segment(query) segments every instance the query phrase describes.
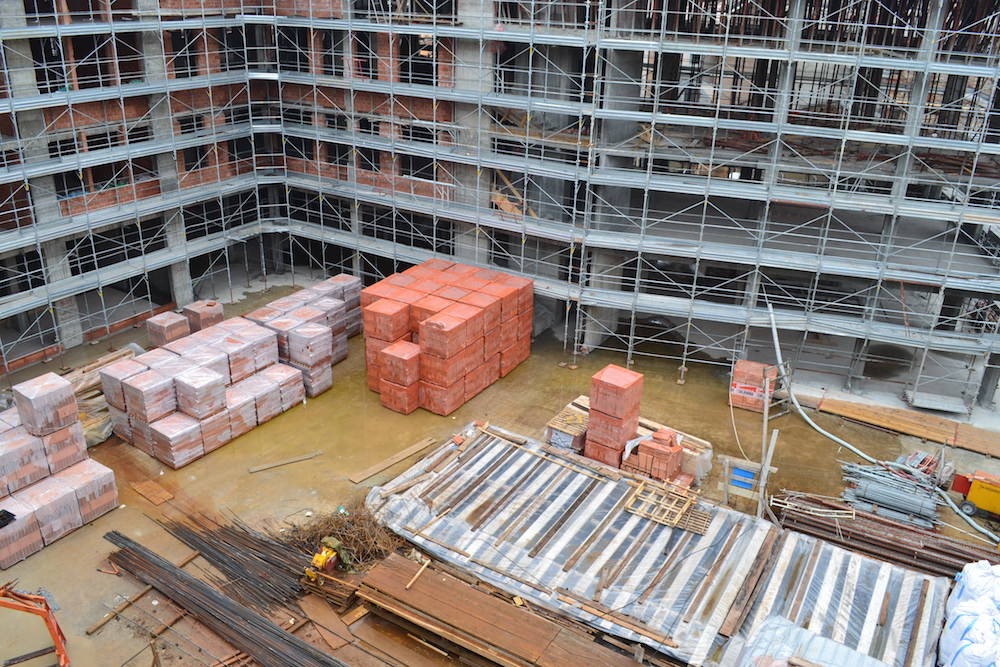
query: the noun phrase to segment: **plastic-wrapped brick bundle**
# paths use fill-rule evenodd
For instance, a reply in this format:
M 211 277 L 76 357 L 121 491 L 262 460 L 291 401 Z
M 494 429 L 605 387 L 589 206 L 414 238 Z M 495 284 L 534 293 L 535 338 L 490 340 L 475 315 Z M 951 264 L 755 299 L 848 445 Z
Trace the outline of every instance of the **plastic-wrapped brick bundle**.
M 231 335 L 218 342 L 216 348 L 226 353 L 229 359 L 230 381 L 234 383 L 238 382 L 253 374 L 256 369 L 256 361 L 254 357 L 253 345 L 235 336 Z
M 223 305 L 217 301 L 207 300 L 193 302 L 182 309 L 183 316 L 187 318 L 192 332 L 198 331 L 209 327 L 223 321 Z
M 175 412 L 149 425 L 152 433 L 154 456 L 172 468 L 177 469 L 194 461 L 203 456 L 204 450 L 199 421 L 181 412 Z
M 201 428 L 204 450 L 206 454 L 230 442 L 232 438 L 229 414 L 228 409 L 224 409 L 214 414 L 201 419 Z
M 332 351 L 331 364 L 336 364 L 348 358 L 349 351 L 348 344 L 348 337 L 346 331 L 332 334 Z
M 0 511 L 6 511 L 14 515 L 15 519 L 4 527 L 0 527 L 0 569 L 7 569 L 42 549 L 44 545 L 39 527 L 34 515 L 33 508 L 15 497 L 0 498 Z
M 263 370 L 259 373 L 279 386 L 281 396 L 282 412 L 286 411 L 305 400 L 305 389 L 301 370 L 279 362 Z
M 288 357 L 290 362 L 300 368 L 306 367 L 310 368 L 322 365 L 330 365 L 332 356 L 332 333 L 328 326 L 314 323 L 306 323 L 298 326 L 288 332 Z
M 172 312 L 166 312 L 149 318 L 146 323 L 147 332 L 150 343 L 155 346 L 160 347 L 170 342 L 186 336 L 190 333 L 190 327 L 187 319 L 182 315 Z
M 118 496 L 114 473 L 111 469 L 91 459 L 86 459 L 54 475 L 74 489 L 83 523 L 89 523 L 118 506 Z
M 362 287 L 360 279 L 354 276 L 347 274 L 338 274 L 325 281 L 329 284 L 342 287 L 343 293 L 342 300 L 344 300 L 349 310 L 360 306 L 360 295 Z
M 295 293 L 296 297 L 302 300 L 304 305 L 308 305 L 313 301 L 322 296 L 322 292 L 318 290 L 314 286 L 304 288 Z
M 133 360 L 146 366 L 151 368 L 156 365 L 170 359 L 178 358 L 179 355 L 163 348 L 155 348 L 137 356 Z
M 325 312 L 311 306 L 306 305 L 289 311 L 286 316 L 298 319 L 304 323 L 309 323 L 326 324 L 327 316 Z
M 274 308 L 268 306 L 264 306 L 243 315 L 244 318 L 257 324 L 263 325 L 268 321 L 284 314 L 284 311 Z
M 278 362 L 278 346 L 276 333 L 268 328 L 248 322 L 245 326 L 241 327 L 237 333 L 238 337 L 250 343 L 253 347 L 255 362 L 255 369 L 258 371 Z
M 203 346 L 212 346 L 228 336 L 230 332 L 218 325 L 215 325 L 191 334 L 189 338 L 197 342 Z
M 184 372 L 197 366 L 187 359 L 180 357 L 177 358 L 166 360 L 151 367 L 151 369 L 172 380 Z
M 227 385 L 230 384 L 229 358 L 226 353 L 208 346 L 201 346 L 186 353 L 184 358 L 195 365 L 210 369 L 219 374 L 223 379 L 223 383 Z
M 50 474 L 43 445 L 40 438 L 31 434 L 23 427 L 17 427 L 0 435 L 0 490 L 1 494 L 13 493 L 42 479 Z
M 126 403 L 126 411 L 133 420 L 150 423 L 176 410 L 176 401 L 173 380 L 153 370 L 149 370 L 126 379 L 122 384 Z
M 327 281 L 321 281 L 312 286 L 310 289 L 319 295 L 319 298 L 329 298 L 338 300 L 342 300 L 343 292 L 343 287 L 340 285 L 336 285 L 332 284 Z
M 178 355 L 183 356 L 191 350 L 199 347 L 204 344 L 189 335 L 166 344 L 162 348 Z
M 591 409 L 596 410 L 613 417 L 628 419 L 639 414 L 643 385 L 643 374 L 612 364 L 610 364 L 592 376 L 590 403 Z
M 333 379 L 332 367 L 328 365 L 324 365 L 318 367 L 303 369 L 303 380 L 305 387 L 306 395 L 311 398 L 316 396 L 332 387 Z
M 103 367 L 99 372 L 103 394 L 108 404 L 120 410 L 125 410 L 125 401 L 121 383 L 124 380 L 148 369 L 145 365 L 130 359 L 124 359 Z
M 22 425 L 20 414 L 15 406 L 4 411 L 0 412 L 0 419 L 10 428 L 15 428 Z
M 362 318 L 362 313 L 360 308 L 350 308 L 346 311 L 345 318 L 345 330 L 349 338 L 361 333 L 363 329 Z
M 82 522 L 79 505 L 74 488 L 58 477 L 49 477 L 17 493 L 15 497 L 32 508 L 45 545 L 50 544 L 81 526 Z
M 323 297 L 312 302 L 310 306 L 325 313 L 327 319 L 323 323 L 335 332 L 344 331 L 346 326 L 346 306 L 342 300 L 328 297 Z
M 281 393 L 278 385 L 260 374 L 256 374 L 238 384 L 238 388 L 245 390 L 254 396 L 255 400 L 257 419 L 258 425 L 266 422 L 278 415 L 282 412 Z
M 296 294 L 292 294 L 275 300 L 267 304 L 267 307 L 286 313 L 290 311 L 302 306 L 306 303 L 306 299 L 300 297 Z
M 279 360 L 284 361 L 288 359 L 288 332 L 304 322 L 296 318 L 285 316 L 269 320 L 265 326 L 276 333 Z
M 52 373 L 47 373 L 30 380 L 17 384 L 12 388 L 15 404 L 20 415 L 22 424 L 32 435 L 45 435 L 70 425 L 79 419 L 76 398 L 70 382 Z
M 129 418 L 132 438 L 131 442 L 133 446 L 149 456 L 155 456 L 154 449 L 153 434 L 149 423 L 132 417 Z
M 83 460 L 87 457 L 86 441 L 81 423 L 79 421 L 70 426 L 41 437 L 42 443 L 50 472 L 55 473 Z
M 223 320 L 213 327 L 213 329 L 218 329 L 226 332 L 232 335 L 238 334 L 241 328 L 251 323 L 250 321 L 242 317 L 234 317 Z
M 113 433 L 125 442 L 132 442 L 132 437 L 131 427 L 128 416 L 126 412 L 110 405 L 108 407 Z
M 234 439 L 248 432 L 257 426 L 256 407 L 256 398 L 251 392 L 238 386 L 226 389 L 226 404 L 230 419 L 231 437 Z
M 424 381 L 419 381 L 419 396 L 420 406 L 436 415 L 447 416 L 457 409 L 465 402 L 464 378 L 448 386 L 440 386 Z
M 214 371 L 205 367 L 193 366 L 174 378 L 178 409 L 188 415 L 197 419 L 203 419 L 220 411 L 225 408 L 225 385 L 222 376 Z

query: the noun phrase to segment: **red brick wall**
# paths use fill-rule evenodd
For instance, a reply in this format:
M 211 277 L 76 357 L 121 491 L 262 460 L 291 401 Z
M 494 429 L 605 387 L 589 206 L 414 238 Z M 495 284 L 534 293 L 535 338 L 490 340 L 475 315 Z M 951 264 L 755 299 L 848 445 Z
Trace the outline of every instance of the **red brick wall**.
M 122 122 L 126 119 L 132 120 L 140 118 L 149 111 L 148 99 L 144 97 L 134 97 L 121 100 L 110 100 L 79 104 L 66 107 L 50 107 L 42 110 L 47 128 L 54 130 L 59 130 L 84 127 L 109 123 Z
M 86 193 L 59 202 L 62 215 L 67 216 L 77 215 L 85 212 L 122 204 L 147 198 L 160 194 L 160 183 L 158 179 L 139 182 L 134 185 L 130 184 L 108 189 L 97 193 Z

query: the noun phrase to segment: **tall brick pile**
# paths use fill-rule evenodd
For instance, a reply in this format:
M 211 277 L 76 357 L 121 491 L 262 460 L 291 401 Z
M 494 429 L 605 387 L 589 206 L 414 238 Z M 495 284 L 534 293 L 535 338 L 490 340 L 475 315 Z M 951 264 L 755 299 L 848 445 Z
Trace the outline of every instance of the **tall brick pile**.
M 611 364 L 594 374 L 592 378 L 587 434 L 584 449 L 585 456 L 619 468 L 628 441 L 636 437 L 644 379 L 642 374 Z
M 777 366 L 746 360 L 740 360 L 735 363 L 729 391 L 729 401 L 731 406 L 763 413 L 765 403 L 770 401 L 777 384 Z M 765 382 L 770 379 L 770 383 Z
M 0 413 L 0 515 L 13 519 L 0 529 L 0 569 L 8 568 L 70 532 L 117 507 L 118 499 L 113 471 L 88 457 L 84 435 L 72 385 L 52 372 L 14 386 L 15 407 Z
M 498 379 L 508 374 L 530 355 L 533 315 L 533 281 L 499 272 L 441 260 L 429 260 L 361 290 L 361 299 L 365 336 L 366 367 L 369 388 L 380 393 L 383 406 L 408 415 L 419 406 L 439 415 L 448 415 Z

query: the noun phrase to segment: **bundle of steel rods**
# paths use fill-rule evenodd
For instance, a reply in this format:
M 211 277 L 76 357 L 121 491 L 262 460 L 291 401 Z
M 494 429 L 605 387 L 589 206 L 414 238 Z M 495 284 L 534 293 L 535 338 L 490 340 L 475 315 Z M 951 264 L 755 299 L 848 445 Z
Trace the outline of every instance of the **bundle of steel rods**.
M 849 517 L 851 507 L 845 503 L 818 495 L 791 492 L 773 496 L 780 501 L 773 504 L 782 527 L 815 536 L 853 551 L 933 575 L 952 576 L 963 568 L 967 563 L 985 559 L 994 564 L 1000 563 L 1000 555 L 987 547 L 964 542 L 854 508 L 854 518 Z
M 106 534 L 105 538 L 120 549 L 110 555 L 111 562 L 158 590 L 178 605 L 192 617 L 238 649 L 265 665 L 279 667 L 347 667 L 343 663 L 280 628 L 257 613 L 226 596 L 206 583 L 190 575 L 121 533 L 114 531 Z
M 159 522 L 168 532 L 197 552 L 225 576 L 225 580 L 212 580 L 216 585 L 238 601 L 262 612 L 270 610 L 295 600 L 305 594 L 299 582 L 305 568 L 311 560 L 297 549 L 253 529 L 237 519 L 230 523 L 224 523 L 203 514 L 190 514 L 180 520 Z

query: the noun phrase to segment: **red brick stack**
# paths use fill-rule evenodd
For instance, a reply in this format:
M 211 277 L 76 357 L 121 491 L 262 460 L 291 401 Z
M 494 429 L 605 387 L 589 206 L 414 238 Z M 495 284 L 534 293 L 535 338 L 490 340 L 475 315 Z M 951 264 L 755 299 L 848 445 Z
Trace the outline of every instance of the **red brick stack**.
M 775 388 L 777 373 L 777 366 L 745 360 L 740 360 L 735 363 L 729 391 L 729 401 L 732 406 L 763 413 L 765 402 L 770 400 Z M 771 380 L 769 390 L 765 388 L 766 378 Z
M 643 385 L 643 374 L 611 364 L 596 373 L 592 377 L 588 426 L 584 451 L 585 456 L 619 468 L 627 443 L 636 436 Z
M 147 334 L 151 343 L 158 347 L 188 335 L 191 331 L 188 319 L 182 315 L 172 312 L 165 312 L 149 318 L 146 322 Z
M 183 316 L 188 320 L 191 332 L 195 332 L 217 324 L 223 321 L 224 317 L 223 307 L 221 303 L 211 300 L 202 300 L 189 304 L 182 309 Z
M 418 406 L 440 415 L 448 415 L 498 379 L 506 375 L 529 356 L 533 321 L 533 281 L 491 270 L 435 259 L 390 276 L 362 290 L 360 298 L 364 321 L 366 364 L 369 388 L 382 394 L 382 404 L 406 415 Z
M 626 471 L 645 475 L 662 481 L 675 479 L 679 475 L 682 462 L 683 450 L 679 443 L 677 432 L 671 429 L 663 428 L 654 433 L 648 438 L 641 441 L 631 455 L 623 460 L 621 468 Z
M 0 421 L 0 509 L 14 514 L 14 521 L 0 528 L 0 569 L 8 568 L 82 525 L 117 507 L 118 499 L 113 470 L 87 458 L 86 444 L 73 389 L 69 382 L 51 372 L 13 387 L 16 408 L 3 412 Z

